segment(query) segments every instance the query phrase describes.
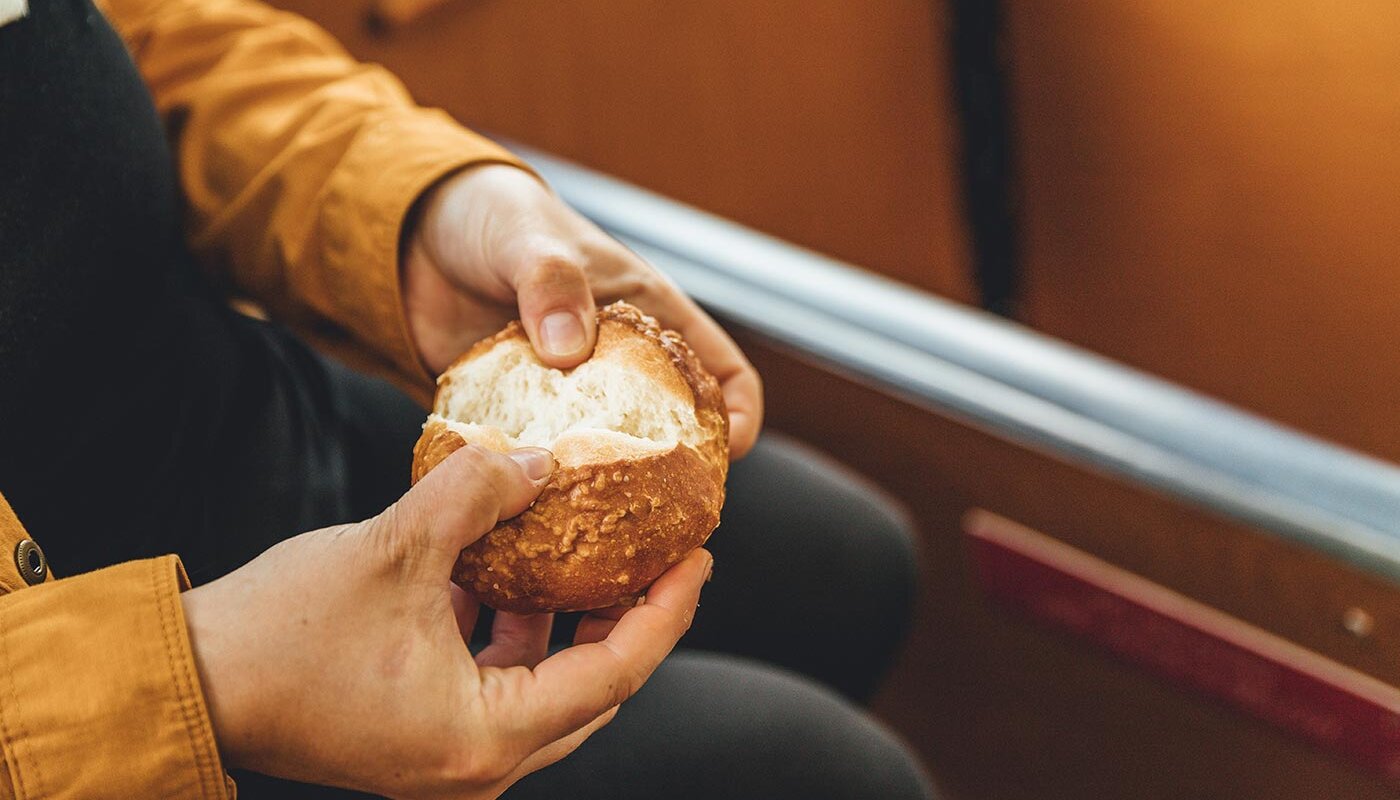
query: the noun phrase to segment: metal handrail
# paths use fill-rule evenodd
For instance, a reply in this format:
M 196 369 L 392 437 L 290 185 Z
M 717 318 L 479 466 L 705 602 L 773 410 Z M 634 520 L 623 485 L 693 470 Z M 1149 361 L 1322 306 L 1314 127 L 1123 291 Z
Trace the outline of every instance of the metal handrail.
M 1236 518 L 1400 583 L 1400 467 L 1328 443 L 1011 323 L 823 256 L 529 148 L 517 148 L 567 201 L 670 276 L 711 311 L 854 378 L 1036 450 L 1110 474 Z

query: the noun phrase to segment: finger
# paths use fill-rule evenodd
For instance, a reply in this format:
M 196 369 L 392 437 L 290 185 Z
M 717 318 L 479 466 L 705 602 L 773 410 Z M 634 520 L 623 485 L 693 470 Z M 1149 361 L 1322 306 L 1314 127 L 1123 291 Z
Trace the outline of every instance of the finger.
M 415 564 L 419 562 L 415 555 L 428 555 L 427 566 L 435 573 L 449 573 L 461 550 L 492 529 L 500 521 L 524 511 L 542 490 L 554 468 L 553 455 L 540 448 L 523 448 L 507 454 L 495 453 L 474 445 L 467 445 L 452 453 L 375 520 L 374 530 L 383 537 L 392 556 Z
M 763 390 L 760 376 L 732 338 L 688 297 L 680 295 L 680 303 L 688 309 L 678 330 L 720 384 L 730 422 L 729 443 L 731 458 L 737 460 L 746 455 L 756 442 L 761 428 L 763 416 Z
M 492 624 L 491 641 L 476 657 L 477 665 L 484 667 L 491 666 L 498 667 L 521 666 L 533 668 L 543 660 L 547 654 L 554 615 L 550 613 L 532 614 L 518 614 L 497 611 Z
M 578 258 L 556 254 L 535 257 L 512 277 L 522 322 L 534 349 L 544 363 L 562 369 L 574 367 L 586 359 L 591 352 L 596 338 L 595 304 L 586 276 Z
M 634 694 L 673 648 L 692 621 L 702 585 L 713 561 L 709 553 L 699 548 L 660 577 L 648 591 L 646 602 L 626 612 L 605 640 L 564 649 L 541 662 L 533 672 L 532 690 L 524 696 L 517 729 L 536 750 L 580 727 Z
M 608 608 L 591 611 L 584 615 L 577 625 L 573 642 L 576 645 L 602 641 L 608 636 L 625 613 L 634 606 L 614 606 Z
M 667 327 L 680 333 L 704 366 L 719 382 L 730 421 L 729 444 L 731 458 L 737 460 L 747 454 L 757 440 L 763 420 L 763 392 L 761 380 L 756 370 L 730 336 L 692 300 L 662 275 L 662 280 L 648 285 L 646 296 L 638 299 L 638 305 Z

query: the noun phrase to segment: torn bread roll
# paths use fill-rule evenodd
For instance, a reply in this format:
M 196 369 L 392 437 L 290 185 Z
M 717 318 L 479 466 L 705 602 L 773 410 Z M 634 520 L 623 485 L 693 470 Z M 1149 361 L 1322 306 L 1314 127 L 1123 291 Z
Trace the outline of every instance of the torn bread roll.
M 500 452 L 529 445 L 553 451 L 558 467 L 532 508 L 502 523 L 461 553 L 452 577 L 492 608 L 520 613 L 594 609 L 633 602 L 663 572 L 705 541 L 718 524 L 728 465 L 728 422 L 719 386 L 676 332 L 666 330 L 629 304 L 618 302 L 597 311 L 598 341 L 589 360 L 565 372 L 540 363 L 518 321 L 477 344 L 439 378 L 434 406 L 414 451 L 412 478 L 414 483 L 455 450 L 469 443 Z

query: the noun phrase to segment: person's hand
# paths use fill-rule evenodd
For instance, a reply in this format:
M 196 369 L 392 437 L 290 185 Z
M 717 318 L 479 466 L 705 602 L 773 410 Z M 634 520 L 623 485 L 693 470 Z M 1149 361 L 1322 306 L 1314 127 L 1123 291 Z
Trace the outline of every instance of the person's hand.
M 472 344 L 519 316 L 539 358 L 547 364 L 565 370 L 589 357 L 596 335 L 594 314 L 596 305 L 624 299 L 681 334 L 720 383 L 729 413 L 731 457 L 743 457 L 758 437 L 763 415 L 762 385 L 756 371 L 729 336 L 667 278 L 558 199 L 531 174 L 503 164 L 471 168 L 441 182 L 423 198 L 417 218 L 407 237 L 403 266 L 404 299 L 411 333 L 428 367 L 437 374 Z
M 554 467 L 549 452 L 531 448 L 505 456 L 466 446 L 448 458 L 384 513 L 366 522 L 314 531 L 280 543 L 232 574 L 182 595 L 192 643 L 220 750 L 228 766 L 403 798 L 494 798 L 518 778 L 564 757 L 612 717 L 618 705 L 640 687 L 689 626 L 712 561 L 704 550 L 695 551 L 656 581 L 641 604 L 627 611 L 588 615 L 580 625 L 574 646 L 547 657 L 550 616 L 497 615 L 490 644 L 473 657 L 467 644 L 477 605 L 448 580 L 459 550 L 532 503 Z

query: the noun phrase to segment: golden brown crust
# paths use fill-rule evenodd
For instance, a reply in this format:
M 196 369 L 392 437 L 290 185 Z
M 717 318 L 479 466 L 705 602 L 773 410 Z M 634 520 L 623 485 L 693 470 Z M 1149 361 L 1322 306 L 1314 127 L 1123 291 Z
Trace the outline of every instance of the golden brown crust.
M 683 444 L 651 456 L 559 467 L 531 509 L 499 525 L 460 555 L 453 579 L 494 608 L 521 613 L 584 610 L 631 602 L 664 571 L 706 540 L 719 521 L 727 469 L 727 419 L 719 386 L 680 337 L 625 303 L 615 303 L 598 311 L 600 346 L 634 346 L 639 340 L 659 349 L 674 368 L 673 375 L 651 374 L 652 379 L 667 382 L 682 379 L 695 400 L 697 421 L 703 434 L 695 447 Z M 412 478 L 415 482 L 467 441 L 463 436 L 438 419 L 429 420 L 415 448 Z M 514 321 L 499 333 L 477 344 L 439 379 L 438 410 L 455 368 L 510 339 L 524 339 L 524 331 Z M 474 439 L 474 443 L 494 449 L 504 448 L 504 439 Z
M 466 444 L 464 438 L 440 422 L 428 422 L 414 447 L 411 471 L 411 484 L 415 484 L 452 453 Z
M 664 453 L 636 460 L 558 469 L 534 505 L 524 513 L 501 524 L 461 553 L 453 578 L 493 608 L 520 613 L 587 610 L 632 601 L 663 572 L 705 541 L 718 523 L 723 497 L 723 476 L 692 449 L 682 445 Z M 415 481 L 466 442 L 442 423 L 431 423 L 415 452 Z

